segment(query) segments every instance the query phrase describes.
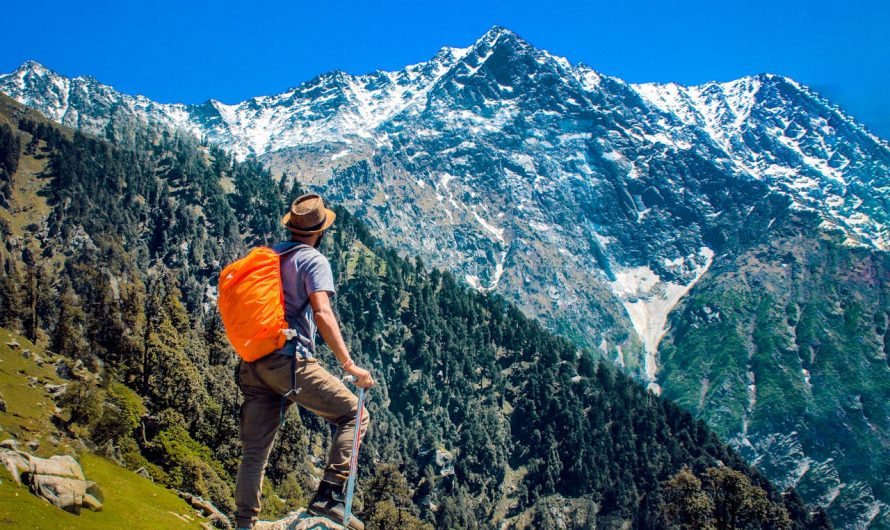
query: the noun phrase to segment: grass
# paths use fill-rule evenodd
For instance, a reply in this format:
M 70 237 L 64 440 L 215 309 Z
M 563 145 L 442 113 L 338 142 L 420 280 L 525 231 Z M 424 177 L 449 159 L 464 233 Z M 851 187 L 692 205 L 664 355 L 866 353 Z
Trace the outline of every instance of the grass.
M 84 511 L 79 515 L 68 513 L 31 494 L 26 487 L 17 487 L 4 469 L 0 486 L 0 529 L 5 526 L 36 529 L 122 529 L 135 530 L 189 528 L 198 528 L 205 519 L 197 516 L 194 510 L 172 491 L 162 487 L 104 458 L 90 454 L 82 454 L 80 459 L 85 475 L 101 486 L 105 497 L 103 510 L 99 512 Z
M 7 412 L 0 412 L 0 440 L 14 437 L 22 443 L 34 440 L 41 442 L 37 454 L 43 456 L 62 453 L 72 453 L 71 447 L 59 434 L 51 419 L 55 413 L 55 405 L 44 388 L 44 384 L 58 384 L 65 383 L 55 373 L 50 356 L 26 339 L 6 330 L 0 329 L 0 391 L 7 405 Z M 22 354 L 25 349 L 43 358 L 43 365 L 39 366 L 33 358 L 25 359 Z M 14 340 L 19 343 L 20 348 L 14 349 L 6 344 Z M 37 383 L 33 386 L 28 379 L 32 377 L 37 378 Z M 51 440 L 54 435 L 58 440 L 58 446 L 54 445 Z
M 17 170 L 13 176 L 13 186 L 8 208 L 0 208 L 0 218 L 8 223 L 13 234 L 19 236 L 24 235 L 28 226 L 42 223 L 52 210 L 41 193 L 47 183 L 47 178 L 43 176 L 49 159 L 36 157 L 22 153 Z M 7 96 L 0 94 L 0 123 L 7 123 L 18 133 L 18 119 L 23 118 L 46 123 L 47 119 L 35 111 L 25 108 Z M 31 135 L 20 131 L 20 138 L 22 142 L 22 151 L 24 151 L 24 145 L 31 140 Z M 41 141 L 41 147 L 45 146 Z
M 55 373 L 47 354 L 25 339 L 4 329 L 0 329 L 0 390 L 7 404 L 7 412 L 0 412 L 0 440 L 8 438 L 12 435 L 20 441 L 39 440 L 40 446 L 36 453 L 42 457 L 57 454 L 73 454 L 80 461 L 86 477 L 99 485 L 105 497 L 103 511 L 95 513 L 84 511 L 78 516 L 59 509 L 29 492 L 28 488 L 17 486 L 5 469 L 0 469 L 0 529 L 7 527 L 38 529 L 158 529 L 199 528 L 201 522 L 206 521 L 172 491 L 158 485 L 102 457 L 87 452 L 76 456 L 73 442 L 57 429 L 50 418 L 56 413 L 55 405 L 43 387 L 45 383 L 58 384 L 64 382 Z M 35 352 L 45 360 L 41 367 L 32 359 L 23 358 L 22 353 L 25 349 Z M 6 345 L 12 339 L 21 344 L 17 350 Z M 33 387 L 29 382 L 29 377 L 36 377 L 39 383 Z

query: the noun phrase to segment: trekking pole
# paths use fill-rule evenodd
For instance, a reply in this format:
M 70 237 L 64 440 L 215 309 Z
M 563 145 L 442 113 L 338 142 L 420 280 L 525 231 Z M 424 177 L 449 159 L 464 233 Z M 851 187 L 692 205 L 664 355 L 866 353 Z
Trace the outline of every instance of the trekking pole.
M 358 387 L 358 409 L 356 415 L 355 429 L 352 448 L 347 486 L 343 524 L 344 528 L 348 528 L 348 523 L 350 518 L 357 472 L 357 464 L 358 454 L 361 438 L 360 433 L 364 407 L 365 395 L 365 388 Z M 346 382 L 356 382 L 355 376 L 347 375 L 342 379 Z

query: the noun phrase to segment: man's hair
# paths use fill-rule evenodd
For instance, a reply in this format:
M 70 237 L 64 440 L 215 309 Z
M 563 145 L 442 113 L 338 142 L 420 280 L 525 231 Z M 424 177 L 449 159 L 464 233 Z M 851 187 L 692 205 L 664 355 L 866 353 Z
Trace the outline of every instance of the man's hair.
M 324 235 L 324 231 L 320 232 L 321 233 L 306 236 L 299 235 L 297 234 L 291 233 L 290 242 L 300 242 L 308 244 L 308 240 L 312 238 L 315 235 L 319 236 L 316 242 L 315 248 L 319 248 L 318 247 Z

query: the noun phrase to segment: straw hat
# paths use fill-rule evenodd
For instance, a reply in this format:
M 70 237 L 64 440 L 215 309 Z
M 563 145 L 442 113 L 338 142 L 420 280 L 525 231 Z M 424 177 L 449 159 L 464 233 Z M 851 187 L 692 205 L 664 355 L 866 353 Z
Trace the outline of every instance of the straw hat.
M 332 210 L 325 208 L 324 203 L 320 195 L 316 194 L 306 194 L 299 197 L 292 202 L 289 212 L 282 217 L 282 225 L 291 232 L 298 235 L 308 236 L 322 232 L 331 226 L 336 218 L 336 214 Z

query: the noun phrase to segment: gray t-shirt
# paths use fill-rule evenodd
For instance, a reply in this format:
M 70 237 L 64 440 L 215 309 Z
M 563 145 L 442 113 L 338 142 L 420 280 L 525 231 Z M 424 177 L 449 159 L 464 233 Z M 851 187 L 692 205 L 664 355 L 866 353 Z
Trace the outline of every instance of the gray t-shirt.
M 285 242 L 274 246 L 273 250 L 283 255 L 281 263 L 282 286 L 285 303 L 285 317 L 291 328 L 299 333 L 298 337 L 289 341 L 281 348 L 273 352 L 285 355 L 298 354 L 311 357 L 315 351 L 315 337 L 317 329 L 309 299 L 311 293 L 325 291 L 332 295 L 336 294 L 331 266 L 327 258 L 314 248 L 301 243 Z

